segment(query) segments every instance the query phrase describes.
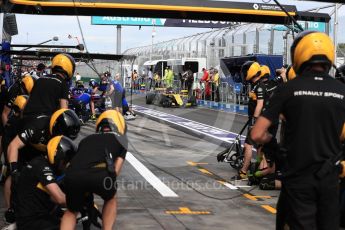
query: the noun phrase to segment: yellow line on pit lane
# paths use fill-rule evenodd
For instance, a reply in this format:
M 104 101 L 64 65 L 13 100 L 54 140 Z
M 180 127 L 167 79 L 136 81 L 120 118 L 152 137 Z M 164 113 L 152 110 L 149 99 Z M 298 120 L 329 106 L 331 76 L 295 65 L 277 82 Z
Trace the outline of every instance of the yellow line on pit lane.
M 254 196 L 247 193 L 242 195 L 244 196 L 244 197 L 250 200 L 257 201 L 258 199 L 259 198 L 266 199 L 270 199 L 273 197 L 269 196 Z
M 199 168 L 198 170 L 203 173 L 205 174 L 212 175 L 214 174 L 209 171 L 205 169 L 201 169 Z
M 187 161 L 187 165 L 188 164 L 192 166 L 203 165 L 207 165 L 208 163 L 203 162 L 199 162 Z
M 262 205 L 260 206 L 269 212 L 273 214 L 276 214 L 277 212 L 277 210 L 269 205 Z
M 169 214 L 176 214 L 193 215 L 207 215 L 212 213 L 208 211 L 193 211 L 191 210 L 187 207 L 180 207 L 178 211 L 167 211 L 164 213 Z

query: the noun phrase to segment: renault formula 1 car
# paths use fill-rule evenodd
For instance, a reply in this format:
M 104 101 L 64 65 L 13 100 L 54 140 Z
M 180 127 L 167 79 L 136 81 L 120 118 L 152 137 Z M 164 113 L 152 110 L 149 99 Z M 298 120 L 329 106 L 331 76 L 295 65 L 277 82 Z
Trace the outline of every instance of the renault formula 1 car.
M 195 106 L 197 105 L 195 96 L 188 97 L 188 91 L 186 90 L 181 90 L 181 94 L 175 93 L 171 90 L 167 90 L 166 88 L 156 88 L 154 92 L 147 92 L 146 97 L 146 104 L 154 104 L 159 105 L 165 107 L 190 107 Z

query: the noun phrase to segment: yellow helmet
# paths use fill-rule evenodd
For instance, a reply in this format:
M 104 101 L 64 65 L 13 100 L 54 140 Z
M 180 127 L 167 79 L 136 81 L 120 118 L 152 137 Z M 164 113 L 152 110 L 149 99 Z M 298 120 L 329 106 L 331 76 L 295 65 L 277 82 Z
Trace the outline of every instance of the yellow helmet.
M 291 54 L 292 64 L 294 69 L 297 74 L 301 73 L 309 64 L 325 64 L 328 68 L 327 72 L 334 63 L 334 53 L 335 51 L 333 43 L 329 36 L 324 33 L 320 32 L 312 31 L 305 31 L 297 35 L 291 47 Z
M 54 172 L 58 175 L 62 174 L 67 165 L 75 155 L 76 153 L 76 147 L 72 141 L 68 138 L 64 136 L 55 136 L 48 142 L 47 147 L 47 156 L 49 163 L 53 166 Z
M 292 65 L 291 65 L 287 68 L 286 72 L 286 76 L 289 81 L 294 79 L 295 77 L 296 79 L 296 74 L 294 70 Z
M 26 92 L 24 93 L 30 94 L 34 85 L 34 80 L 30 74 L 25 74 L 22 79 L 21 82 L 22 82 L 22 86 Z
M 52 115 L 50 119 L 49 130 L 51 136 L 64 135 L 72 139 L 76 138 L 80 130 L 80 121 L 78 117 L 73 110 L 67 109 L 59 109 Z
M 261 71 L 260 78 L 265 77 L 269 77 L 271 74 L 270 68 L 266 65 L 262 65 L 260 68 Z
M 66 75 L 68 79 L 71 79 L 74 73 L 75 69 L 75 62 L 73 57 L 67 54 L 57 54 L 52 60 L 52 62 L 51 67 L 53 72 L 58 72 L 62 73 Z
M 104 112 L 98 117 L 98 118 L 96 122 L 96 132 L 107 133 L 105 132 L 110 132 L 115 134 L 117 139 L 122 146 L 126 149 L 127 149 L 128 142 L 126 134 L 127 130 L 127 126 L 124 118 L 121 113 L 115 110 L 108 110 Z
M 13 108 L 16 113 L 20 113 L 24 108 L 27 102 L 28 96 L 26 95 L 20 95 L 16 97 L 13 103 Z
M 256 77 L 259 77 L 261 73 L 261 69 L 259 63 L 252 61 L 248 61 L 244 63 L 241 68 L 241 73 L 243 77 L 246 81 L 249 81 Z
M 115 110 L 108 110 L 104 112 L 98 117 L 98 118 L 96 122 L 96 132 L 106 132 L 104 131 L 116 132 L 120 134 L 121 135 L 125 135 L 127 130 L 127 128 L 125 120 L 121 113 Z

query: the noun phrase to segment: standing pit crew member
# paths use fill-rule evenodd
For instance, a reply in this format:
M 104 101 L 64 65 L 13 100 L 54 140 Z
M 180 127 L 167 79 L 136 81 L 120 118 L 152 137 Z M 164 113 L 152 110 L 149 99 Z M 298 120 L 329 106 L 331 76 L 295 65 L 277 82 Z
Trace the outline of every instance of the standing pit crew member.
M 279 155 L 282 166 L 282 188 L 277 207 L 277 229 L 282 229 L 278 217 L 283 213 L 287 213 L 286 220 L 291 229 L 306 229 L 331 230 L 339 229 L 339 192 L 338 171 L 334 165 L 343 154 L 342 143 L 345 138 L 345 86 L 334 79 L 328 73 L 334 62 L 334 49 L 333 42 L 326 34 L 313 31 L 307 31 L 299 34 L 295 39 L 291 48 L 291 56 L 294 69 L 297 75 L 295 79 L 278 88 L 270 100 L 266 109 L 256 123 L 251 133 L 251 138 L 258 143 L 272 142 L 272 137 L 267 130 L 273 122 L 282 114 L 286 121 L 284 144 Z
M 52 75 L 49 75 L 41 77 L 36 81 L 31 93 L 27 104 L 23 112 L 23 116 L 29 116 L 34 117 L 38 116 L 43 115 L 51 116 L 55 111 L 61 108 L 68 109 L 68 88 L 67 81 L 70 81 L 72 77 L 75 70 L 75 63 L 73 57 L 67 54 L 57 54 L 52 60 L 51 69 L 52 67 Z
M 53 212 L 57 205 L 62 206 L 66 206 L 66 202 L 65 195 L 59 185 L 57 179 L 58 177 L 62 177 L 68 164 L 75 154 L 76 149 L 73 143 L 69 138 L 62 136 L 56 136 L 50 140 L 47 146 L 47 157 L 41 155 L 31 160 L 23 169 L 17 184 L 16 220 L 17 230 L 58 230 L 60 226 L 60 217 Z
M 104 98 L 108 85 L 108 79 L 106 75 L 104 73 L 101 78 L 100 83 L 97 83 L 94 79 L 90 80 L 89 85 L 91 88 L 91 96 L 90 107 L 92 115 L 91 116 L 91 120 L 96 120 L 96 117 L 95 106 L 101 106 L 100 105 L 105 103 L 105 98 Z M 100 95 L 101 98 L 96 102 L 98 104 L 96 105 L 95 104 L 95 94 L 99 91 L 101 92 Z
M 123 103 L 122 105 L 123 97 L 123 92 L 124 90 L 119 81 L 120 79 L 120 75 L 117 73 L 115 76 L 115 80 L 111 81 L 108 87 L 108 89 L 105 95 L 110 97 L 112 104 L 112 109 L 114 109 L 117 111 L 122 113 L 122 109 Z
M 259 170 L 255 172 L 254 176 L 258 178 L 261 178 L 269 174 L 275 174 L 274 154 L 271 149 L 265 147 L 264 145 L 263 147 L 258 149 L 258 153 L 261 159 L 262 159 L 260 163 Z M 262 112 L 265 107 L 266 103 L 273 93 L 278 86 L 279 85 L 283 83 L 283 81 L 281 80 L 275 80 L 277 79 L 270 80 L 271 73 L 269 67 L 265 65 L 261 65 L 261 76 L 260 83 L 262 84 L 264 91 L 264 106 L 261 110 Z M 278 120 L 274 122 L 274 124 L 270 127 L 269 132 L 273 135 L 271 136 L 276 136 L 278 130 L 279 120 Z M 274 178 L 274 176 L 270 177 L 268 178 Z M 264 180 L 266 181 L 265 183 L 269 180 Z
M 115 222 L 117 209 L 116 190 L 116 178 L 120 173 L 122 166 L 124 162 L 128 144 L 126 134 L 127 127 L 123 116 L 117 110 L 107 110 L 100 115 L 96 123 L 96 133 L 86 137 L 79 143 L 78 150 L 69 167 L 66 172 L 65 181 L 67 206 L 68 210 L 64 214 L 61 225 L 62 230 L 71 230 L 75 228 L 77 214 L 81 211 L 86 194 L 91 193 L 97 194 L 104 200 L 104 204 L 102 214 L 103 230 L 112 230 Z
M 252 88 L 251 92 L 249 93 L 248 114 L 249 124 L 248 131 L 249 132 L 257 117 L 259 116 L 264 105 L 264 86 L 260 84 L 261 73 L 261 69 L 259 63 L 251 61 L 246 61 L 248 62 L 244 63 L 241 69 L 241 73 L 245 81 L 251 82 Z M 248 179 L 247 172 L 249 168 L 252 157 L 252 150 L 254 143 L 250 141 L 247 137 L 244 144 L 244 156 L 243 165 L 236 176 L 231 179 L 237 180 Z

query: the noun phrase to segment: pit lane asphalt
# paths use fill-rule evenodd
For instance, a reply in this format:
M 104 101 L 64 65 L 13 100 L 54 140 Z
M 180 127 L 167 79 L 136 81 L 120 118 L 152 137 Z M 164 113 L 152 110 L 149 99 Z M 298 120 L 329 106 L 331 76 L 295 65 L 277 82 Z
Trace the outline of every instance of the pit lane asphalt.
M 274 222 L 275 216 L 273 212 L 279 191 L 261 191 L 256 188 L 231 189 L 216 181 L 220 179 L 230 182 L 230 176 L 235 175 L 235 171 L 226 164 L 217 162 L 215 156 L 224 149 L 203 139 L 198 138 L 175 129 L 165 124 L 139 116 L 136 120 L 128 122 L 129 151 L 148 169 L 175 193 L 179 197 L 164 197 L 149 183 L 142 176 L 143 172 L 134 168 L 128 161 L 124 165 L 121 174 L 118 178 L 118 217 L 115 229 L 225 229 L 256 229 L 274 229 Z M 215 111 L 203 109 L 166 109 L 154 107 L 155 109 L 160 110 L 201 122 L 206 120 L 208 125 L 213 125 L 220 128 L 237 132 L 241 129 L 246 120 L 245 117 L 227 113 L 217 112 L 218 117 L 214 118 Z M 91 122 L 83 126 L 77 141 L 94 132 L 94 126 Z M 134 104 L 143 105 L 138 103 L 142 98 L 135 98 Z M 97 198 L 96 203 L 101 207 L 102 201 Z M 3 201 L 0 205 L 3 211 Z M 244 192 L 250 196 L 243 196 Z M 192 190 L 191 186 L 199 192 Z M 180 181 L 187 183 L 190 187 Z

